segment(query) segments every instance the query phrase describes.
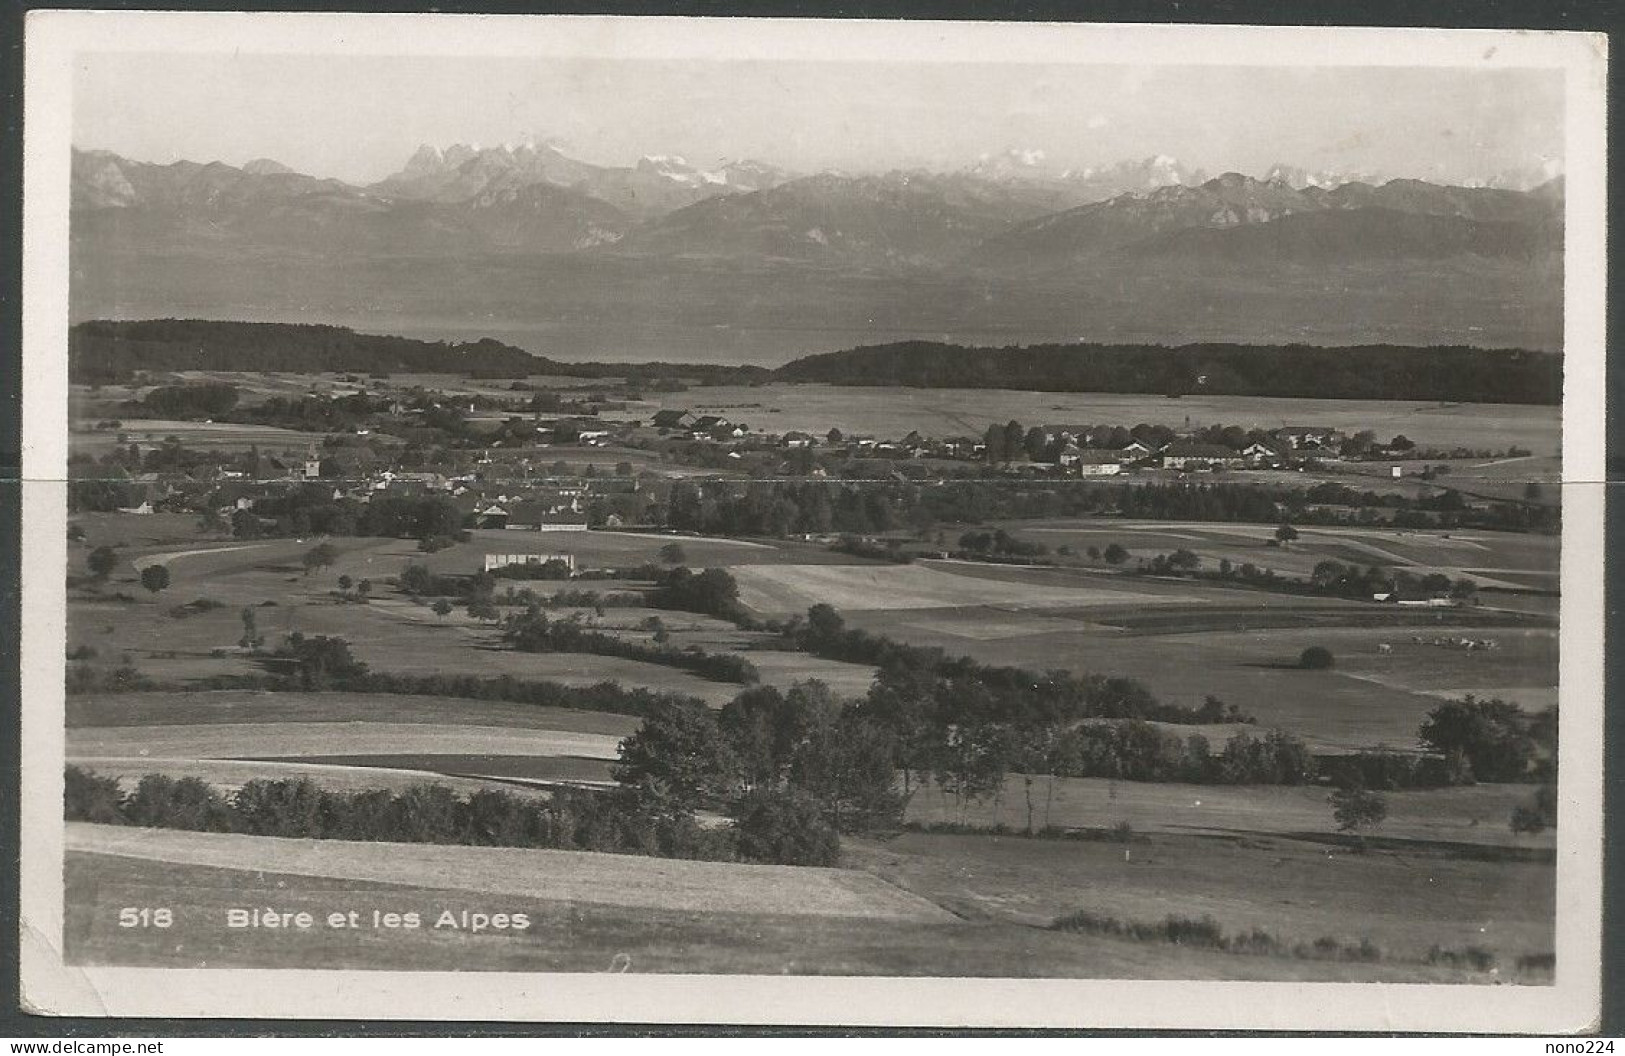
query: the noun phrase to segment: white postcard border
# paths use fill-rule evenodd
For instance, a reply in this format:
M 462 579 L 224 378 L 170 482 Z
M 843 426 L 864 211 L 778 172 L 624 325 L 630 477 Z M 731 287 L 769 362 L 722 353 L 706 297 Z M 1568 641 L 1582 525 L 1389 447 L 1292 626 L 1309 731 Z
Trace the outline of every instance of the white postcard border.
M 1605 36 L 1493 31 L 577 17 L 33 11 L 27 15 L 25 93 L 22 739 L 22 981 L 26 1006 L 42 1015 L 335 1018 L 824 1025 L 1197 1028 L 1545 1033 L 1584 1031 L 1596 1020 L 1600 997 L 1603 549 Z M 912 61 L 1087 62 L 1177 64 L 1544 67 L 1568 70 L 1561 693 L 1564 711 L 1558 869 L 1558 980 L 1550 987 L 1090 980 L 937 979 L 107 968 L 62 965 L 64 567 L 66 506 L 67 205 L 71 95 L 75 54 L 88 51 L 221 51 L 235 49 L 272 53 L 555 55 Z

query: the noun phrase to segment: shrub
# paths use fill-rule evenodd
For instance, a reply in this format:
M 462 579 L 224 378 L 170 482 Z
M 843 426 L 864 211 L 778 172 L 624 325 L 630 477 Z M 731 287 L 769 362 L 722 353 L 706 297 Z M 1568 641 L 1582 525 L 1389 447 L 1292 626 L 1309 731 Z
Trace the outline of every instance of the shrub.
M 1334 818 L 1340 832 L 1353 833 L 1357 835 L 1367 828 L 1374 828 L 1387 817 L 1387 802 L 1379 795 L 1361 788 L 1354 787 L 1340 790 L 1330 797 Z
M 124 798 L 116 779 L 104 777 L 70 764 L 65 770 L 64 815 L 66 820 L 71 820 L 120 825 L 126 823 L 123 814 Z
M 161 774 L 148 774 L 141 779 L 134 793 L 127 801 L 125 815 L 131 825 L 201 831 L 226 832 L 232 829 L 233 813 L 229 804 L 215 789 L 195 777 L 172 778 Z
M 165 589 L 170 585 L 171 579 L 170 573 L 167 567 L 161 564 L 152 564 L 141 569 L 140 576 L 141 585 L 150 592 L 155 594 Z
M 257 835 L 312 838 L 324 835 L 323 814 L 323 793 L 317 785 L 306 777 L 296 780 L 254 780 L 243 785 L 231 800 L 239 830 Z
M 1487 971 L 1496 966 L 1496 955 L 1489 949 L 1475 945 L 1469 946 L 1459 951 L 1434 945 L 1430 949 L 1426 958 L 1427 963 L 1469 968 L 1479 971 Z
M 1518 834 L 1538 834 L 1557 825 L 1557 804 L 1556 789 L 1554 785 L 1547 784 L 1539 787 L 1528 802 L 1514 807 L 1510 817 L 1510 829 Z
M 1197 919 L 1174 916 L 1169 916 L 1164 923 L 1167 941 L 1173 944 L 1225 949 L 1227 945 L 1225 934 L 1217 922 L 1210 917 Z
M 100 546 L 91 551 L 87 557 L 87 566 L 97 580 L 104 580 L 109 577 L 118 564 L 118 554 L 109 546 Z
M 1334 657 L 1330 650 L 1322 646 L 1311 646 L 1301 652 L 1298 661 L 1298 667 L 1307 670 L 1327 670 L 1334 666 Z
M 734 829 L 739 854 L 746 859 L 780 864 L 828 866 L 837 863 L 840 851 L 839 838 L 834 829 L 825 819 L 818 803 L 810 797 L 796 791 L 759 790 L 744 797 L 734 809 Z

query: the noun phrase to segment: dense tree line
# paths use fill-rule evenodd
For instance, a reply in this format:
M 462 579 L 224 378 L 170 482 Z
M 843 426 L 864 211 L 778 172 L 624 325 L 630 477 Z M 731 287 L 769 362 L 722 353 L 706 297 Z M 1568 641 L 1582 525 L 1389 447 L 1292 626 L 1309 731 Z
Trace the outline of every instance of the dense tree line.
M 667 503 L 650 507 L 649 515 L 674 529 L 705 534 L 778 537 L 794 534 L 869 536 L 902 531 L 926 532 L 946 526 L 981 525 L 992 521 L 1092 517 L 1274 524 L 1286 517 L 1298 524 L 1332 526 L 1391 524 L 1395 526 L 1556 531 L 1559 510 L 1506 501 L 1471 507 L 1459 493 L 1448 489 L 1423 497 L 1346 490 L 1333 492 L 1283 484 L 1211 482 L 1128 483 L 979 480 L 960 479 L 928 483 L 887 480 L 848 484 L 815 480 L 678 482 L 672 485 Z
M 576 618 L 552 619 L 538 609 L 508 617 L 504 624 L 503 636 L 512 647 L 520 651 L 536 653 L 579 653 L 616 657 L 677 668 L 711 680 L 751 684 L 759 682 L 759 672 L 746 658 L 733 653 L 710 653 L 695 647 L 684 649 L 665 644 L 647 644 L 584 627 Z
M 125 380 L 137 371 L 242 371 L 248 363 L 256 370 L 307 373 L 339 371 L 459 374 L 492 377 L 547 375 L 653 380 L 680 376 L 708 384 L 749 383 L 770 377 L 770 372 L 759 367 L 694 364 L 643 363 L 639 364 L 561 363 L 488 338 L 466 343 L 433 342 L 393 336 L 363 334 L 337 326 L 207 320 L 160 319 L 139 321 L 92 320 L 75 325 L 69 332 L 70 378 L 85 382 Z
M 352 792 L 325 790 L 309 779 L 249 781 L 233 793 L 224 793 L 197 778 L 147 774 L 127 796 L 116 781 L 70 765 L 66 770 L 65 815 L 67 820 L 278 837 L 580 850 L 708 860 L 779 860 L 752 854 L 761 844 L 737 840 L 732 829 L 706 829 L 690 814 L 668 812 L 630 789 L 609 792 L 558 787 L 544 799 L 484 788 L 462 797 L 443 785 L 422 784 L 397 792 L 374 790 Z
M 446 496 L 375 496 L 365 503 L 349 498 L 334 499 L 332 485 L 305 483 L 271 491 L 258 499 L 252 510 L 236 510 L 231 519 L 232 534 L 238 538 L 247 538 L 322 535 L 341 536 L 374 536 L 428 540 L 454 540 L 466 537 L 463 512 Z
M 792 621 L 781 629 L 781 639 L 787 646 L 829 659 L 878 667 L 875 685 L 884 709 L 895 714 L 900 733 L 908 715 L 918 715 L 926 706 L 943 709 L 943 724 L 953 723 L 960 707 L 989 715 L 1019 716 L 1028 710 L 1064 721 L 1086 718 L 1142 719 L 1179 723 L 1251 722 L 1246 714 L 1211 697 L 1198 709 L 1160 702 L 1145 685 L 1132 679 L 1096 675 L 1082 676 L 1059 670 L 1039 673 L 1020 668 L 986 665 L 966 656 L 952 656 L 939 647 L 912 645 L 861 629 L 847 628 L 839 612 L 825 603 L 811 606 L 805 619 Z
M 1557 405 L 1562 398 L 1562 356 L 1556 353 L 1449 346 L 1416 347 L 1383 345 L 1341 347 L 1193 344 L 1183 346 L 1083 344 L 990 348 L 912 341 L 807 356 L 778 368 L 776 380 L 835 384 L 1083 392 L 1232 395 L 1381 400 L 1430 400 Z
M 737 580 L 724 568 L 712 568 L 696 573 L 683 565 L 657 574 L 655 586 L 648 596 L 648 603 L 656 608 L 691 612 L 731 620 L 738 620 L 744 615 L 738 599 Z
M 617 780 L 684 811 L 717 806 L 734 818 L 744 846 L 757 856 L 803 864 L 833 864 L 839 852 L 839 834 L 897 825 L 904 803 L 895 786 L 894 752 L 887 732 L 865 719 L 856 703 L 837 701 L 822 683 L 807 681 L 783 693 L 767 685 L 746 690 L 717 712 L 698 702 L 663 706 L 646 717 L 636 734 L 622 742 Z
M 219 417 L 233 410 L 238 403 L 239 393 L 235 387 L 226 383 L 208 382 L 182 385 L 160 386 L 146 393 L 138 405 L 141 411 L 153 417 L 179 419 Z

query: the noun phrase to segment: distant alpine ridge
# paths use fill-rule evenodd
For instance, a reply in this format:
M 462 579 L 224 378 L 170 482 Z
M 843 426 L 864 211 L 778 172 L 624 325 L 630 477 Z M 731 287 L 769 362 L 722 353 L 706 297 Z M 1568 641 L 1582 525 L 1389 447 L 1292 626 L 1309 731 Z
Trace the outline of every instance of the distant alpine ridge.
M 1164 156 L 1094 168 L 1055 170 L 1034 150 L 991 155 L 962 170 L 797 174 L 751 159 L 702 168 L 670 155 L 650 155 L 627 167 L 591 165 L 548 145 L 422 147 L 395 173 L 367 187 L 304 175 L 276 162 L 147 164 L 104 151 L 76 150 L 71 161 L 74 318 L 176 314 L 320 321 L 432 319 L 437 330 L 466 319 L 466 328 L 569 333 L 548 354 L 571 355 L 570 339 L 629 342 L 650 357 L 695 355 L 707 330 L 744 345 L 759 330 L 775 343 L 756 362 L 851 345 L 853 334 L 1050 341 L 1088 340 L 1466 344 L 1559 348 L 1561 335 L 1562 176 L 1528 187 L 1448 186 L 1412 179 L 1369 181 L 1275 165 L 1264 179 L 1232 172 L 1210 176 Z M 1481 182 L 1525 183 L 1545 169 Z

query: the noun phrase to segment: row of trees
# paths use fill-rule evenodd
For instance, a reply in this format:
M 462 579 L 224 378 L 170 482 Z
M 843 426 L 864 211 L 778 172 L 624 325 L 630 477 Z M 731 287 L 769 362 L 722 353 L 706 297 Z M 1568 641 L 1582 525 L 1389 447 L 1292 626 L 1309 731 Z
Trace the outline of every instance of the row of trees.
M 504 623 L 503 638 L 516 650 L 535 653 L 581 653 L 629 659 L 677 668 L 708 679 L 749 685 L 759 681 L 759 672 L 746 658 L 734 653 L 711 653 L 696 647 L 680 649 L 665 643 L 646 644 L 584 627 L 577 616 L 552 620 L 538 605 L 521 614 L 509 616 Z
M 690 814 L 669 812 L 632 789 L 611 793 L 559 787 L 544 799 L 484 788 L 462 797 L 443 785 L 421 784 L 397 793 L 384 790 L 352 792 L 325 790 L 309 779 L 252 781 L 227 794 L 196 778 L 147 774 L 127 796 L 117 781 L 71 765 L 66 769 L 65 814 L 68 820 L 279 837 L 581 850 L 695 859 L 776 861 L 756 855 L 761 843 L 731 829 L 706 829 Z
M 1251 722 L 1240 710 L 1211 697 L 1198 709 L 1163 703 L 1145 685 L 1133 679 L 1093 675 L 1081 676 L 1060 669 L 1039 673 L 1020 668 L 986 665 L 968 657 L 952 656 L 939 647 L 910 645 L 860 629 L 848 628 L 843 617 L 831 606 L 821 603 L 810 607 L 805 619 L 792 620 L 780 627 L 780 641 L 788 647 L 829 659 L 878 667 L 875 685 L 885 695 L 887 709 L 906 713 L 961 694 L 966 708 L 1014 716 L 1029 712 L 1062 720 L 1088 718 L 1133 718 L 1181 723 Z
M 1132 519 L 1325 525 L 1392 524 L 1402 527 L 1476 527 L 1493 529 L 1551 531 L 1559 524 L 1558 510 L 1510 501 L 1471 507 L 1459 493 L 1447 489 L 1424 497 L 1344 490 L 1338 503 L 1310 498 L 1315 489 L 1279 484 L 1213 482 L 1121 483 L 959 479 L 928 483 L 888 480 L 842 483 L 819 480 L 673 482 L 664 505 L 653 495 L 646 515 L 674 529 L 707 534 L 775 537 L 790 534 L 838 534 L 871 535 L 1012 520 L 1119 516 Z

